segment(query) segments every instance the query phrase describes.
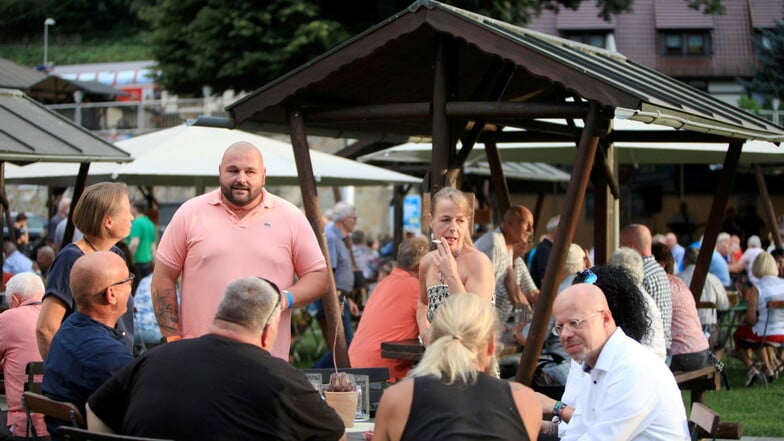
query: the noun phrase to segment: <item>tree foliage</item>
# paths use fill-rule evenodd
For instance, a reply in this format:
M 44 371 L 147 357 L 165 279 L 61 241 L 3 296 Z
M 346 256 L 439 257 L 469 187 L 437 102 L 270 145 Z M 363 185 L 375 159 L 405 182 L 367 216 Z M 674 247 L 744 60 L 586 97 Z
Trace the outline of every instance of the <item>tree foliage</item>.
M 135 0 L 0 0 L 0 41 L 16 41 L 41 38 L 45 18 L 53 18 L 56 22 L 56 28 L 51 29 L 59 34 L 86 34 L 118 29 L 124 32 L 138 33 L 143 25 L 134 11 Z
M 740 80 L 741 84 L 753 93 L 763 94 L 784 101 L 784 23 L 780 22 L 776 22 L 775 28 L 762 30 L 761 38 L 755 42 L 755 46 L 759 63 L 758 68 L 753 79 L 749 81 Z

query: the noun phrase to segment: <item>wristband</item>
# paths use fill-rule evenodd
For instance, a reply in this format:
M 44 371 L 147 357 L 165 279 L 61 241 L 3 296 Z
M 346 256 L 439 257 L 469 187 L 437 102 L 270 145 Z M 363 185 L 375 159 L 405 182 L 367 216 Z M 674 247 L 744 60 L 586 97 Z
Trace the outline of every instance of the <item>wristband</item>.
M 552 411 L 553 419 L 553 423 L 557 424 L 561 422 L 561 417 L 563 409 L 567 406 L 567 405 L 560 401 L 556 401 Z
M 294 302 L 293 295 L 288 290 L 284 290 L 283 293 L 286 297 L 288 305 L 287 304 L 287 309 L 292 309 L 294 306 Z

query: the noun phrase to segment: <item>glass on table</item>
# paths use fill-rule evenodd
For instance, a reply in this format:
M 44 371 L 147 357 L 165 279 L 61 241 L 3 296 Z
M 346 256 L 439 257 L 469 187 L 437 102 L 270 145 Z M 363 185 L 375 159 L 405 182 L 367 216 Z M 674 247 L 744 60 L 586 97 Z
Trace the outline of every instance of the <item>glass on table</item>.
M 370 394 L 369 375 L 355 374 L 353 376 L 358 393 L 357 405 L 355 421 L 366 421 L 370 420 L 369 392 Z

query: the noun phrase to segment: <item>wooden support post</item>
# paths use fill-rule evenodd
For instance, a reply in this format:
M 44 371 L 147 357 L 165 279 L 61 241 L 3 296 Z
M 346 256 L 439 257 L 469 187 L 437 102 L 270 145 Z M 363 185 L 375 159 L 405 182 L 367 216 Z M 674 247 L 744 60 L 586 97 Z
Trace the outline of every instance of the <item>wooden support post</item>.
M 68 219 L 62 241 L 63 242 L 57 245 L 61 248 L 72 242 L 75 228 L 73 222 L 73 210 L 80 198 L 85 188 L 90 165 L 90 162 L 80 163 L 80 166 L 74 188 L 74 192 L 71 204 L 71 208 L 68 213 Z
M 305 128 L 301 112 L 297 109 L 290 109 L 287 116 L 290 124 L 292 145 L 296 162 L 305 213 L 317 237 L 323 254 L 327 263 L 327 269 L 332 268 L 325 238 L 323 221 Z M 325 312 L 327 327 L 325 334 L 327 345 L 331 350 L 334 341 L 335 345 L 335 355 L 337 367 L 342 368 L 350 367 L 342 320 L 342 312 L 338 301 L 336 288 L 332 271 L 328 270 L 330 281 L 329 289 L 322 298 Z
M 511 199 L 506 181 L 502 167 L 502 163 L 499 151 L 495 142 L 486 142 L 485 148 L 487 159 L 490 166 L 491 173 L 491 177 L 497 197 L 499 213 L 499 216 L 504 216 L 506 212 L 511 206 Z
M 778 224 L 775 213 L 761 169 L 759 164 L 755 164 L 755 174 L 759 190 L 760 190 L 760 195 L 763 201 L 763 210 L 765 214 L 765 220 L 769 227 L 773 241 L 774 241 L 776 248 L 782 248 L 781 234 L 780 233 Z
M 718 235 L 722 226 L 722 222 L 730 192 L 731 192 L 742 148 L 743 140 L 733 140 L 729 146 L 725 159 L 717 190 L 715 194 L 705 229 L 701 246 L 690 287 L 695 298 L 695 302 L 699 302 Z
M 432 155 L 429 193 L 434 194 L 441 188 L 447 185 L 446 179 L 455 155 L 454 147 L 450 135 L 450 126 L 446 111 L 446 106 L 449 96 L 448 71 L 449 57 L 453 55 L 452 46 L 445 37 L 441 37 L 438 42 L 438 51 L 435 62 L 432 108 Z
M 534 317 L 515 380 L 524 384 L 531 385 L 544 340 L 552 310 L 552 304 L 555 298 L 558 282 L 556 278 L 564 264 L 569 247 L 573 239 L 588 183 L 599 140 L 599 127 L 601 115 L 599 104 L 592 101 L 578 145 L 578 152 L 562 211 L 557 234 L 548 260 L 539 298 L 535 306 Z

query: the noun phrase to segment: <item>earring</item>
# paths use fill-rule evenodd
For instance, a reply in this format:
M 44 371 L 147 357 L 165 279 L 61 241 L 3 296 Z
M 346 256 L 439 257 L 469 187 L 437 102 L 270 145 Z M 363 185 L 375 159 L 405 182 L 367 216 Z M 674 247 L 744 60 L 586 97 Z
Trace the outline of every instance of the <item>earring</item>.
M 431 241 L 435 240 L 435 237 L 433 232 L 431 230 L 430 237 Z

